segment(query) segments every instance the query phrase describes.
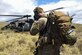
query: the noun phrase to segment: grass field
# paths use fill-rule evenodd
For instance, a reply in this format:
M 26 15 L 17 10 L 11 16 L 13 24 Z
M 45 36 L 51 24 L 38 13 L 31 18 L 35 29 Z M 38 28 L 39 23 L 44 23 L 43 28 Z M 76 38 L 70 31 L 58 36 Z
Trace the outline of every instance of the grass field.
M 5 31 L 0 30 L 0 55 L 33 55 L 33 51 L 35 47 L 35 42 L 37 41 L 38 37 L 38 35 L 34 36 L 32 36 L 28 33 L 30 32 L 24 32 L 16 33 L 10 30 L 3 30 Z M 77 41 L 74 46 L 63 45 L 63 47 L 61 47 L 61 55 L 82 55 L 82 25 L 80 24 L 73 24 L 76 26 L 77 30 L 75 31 L 77 31 L 77 35 L 75 36 L 79 36 L 78 37 Z M 5 25 L 2 23 L 0 23 L 0 28 L 3 26 Z

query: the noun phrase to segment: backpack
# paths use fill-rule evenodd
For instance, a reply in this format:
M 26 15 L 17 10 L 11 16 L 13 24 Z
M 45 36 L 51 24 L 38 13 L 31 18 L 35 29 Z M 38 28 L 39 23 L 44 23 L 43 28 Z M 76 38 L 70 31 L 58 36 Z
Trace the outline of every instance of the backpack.
M 48 16 L 47 26 L 48 32 L 50 32 L 54 34 L 54 33 L 60 35 L 58 34 L 62 35 L 66 35 L 68 30 L 71 28 L 71 19 L 67 14 L 66 16 L 63 12 L 59 11 L 51 11 Z
M 71 22 L 71 17 L 68 16 L 68 15 L 65 15 L 63 12 L 60 11 L 51 11 L 48 16 L 48 20 L 46 24 L 45 30 L 46 29 L 46 36 L 50 37 L 51 39 L 54 39 L 56 40 L 59 39 L 59 40 L 63 40 L 64 42 L 63 42 L 64 44 L 70 44 L 70 45 L 74 45 L 75 42 L 76 42 L 77 37 L 75 36 L 75 34 L 72 33 L 75 33 L 75 30 L 74 29 L 73 30 L 71 24 L 73 23 Z M 72 34 L 72 35 L 71 34 Z

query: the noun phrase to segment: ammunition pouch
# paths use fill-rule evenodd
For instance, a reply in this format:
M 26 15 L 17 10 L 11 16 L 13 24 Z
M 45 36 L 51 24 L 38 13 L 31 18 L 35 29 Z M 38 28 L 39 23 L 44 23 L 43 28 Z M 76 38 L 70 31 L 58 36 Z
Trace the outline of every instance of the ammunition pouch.
M 47 43 L 47 37 L 43 37 L 39 38 L 37 42 L 36 41 L 36 46 L 39 46 Z
M 75 30 L 71 29 L 72 30 L 69 30 L 67 35 L 65 37 L 65 44 L 74 45 L 77 39 Z
M 46 44 L 47 46 L 47 44 L 51 44 L 54 45 L 54 40 L 56 40 L 48 37 L 42 37 L 40 38 L 39 39 L 36 43 L 36 46 L 42 46 Z

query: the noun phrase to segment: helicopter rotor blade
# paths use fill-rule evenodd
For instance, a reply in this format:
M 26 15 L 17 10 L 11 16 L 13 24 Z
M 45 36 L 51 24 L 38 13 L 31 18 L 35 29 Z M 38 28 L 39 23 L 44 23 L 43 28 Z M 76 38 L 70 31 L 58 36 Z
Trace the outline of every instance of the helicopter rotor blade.
M 46 11 L 44 13 L 54 10 L 64 9 L 64 7 L 60 7 L 58 8 Z
M 66 8 L 70 8 L 75 6 L 79 6 L 77 5 L 72 5 L 74 6 L 62 7 L 61 7 L 49 10 L 44 12 L 44 13 L 55 10 L 58 10 Z
M 26 17 L 28 17 L 26 18 L 31 17 L 31 15 L 23 15 L 22 17 L 13 19 L 11 20 L 6 21 L 6 22 L 13 21 L 18 21 L 16 20 L 21 19 Z
M 31 15 L 0 15 L 1 17 L 5 16 L 3 17 L 10 17 L 8 16 L 13 17 L 31 17 Z
M 2 16 L 8 17 L 6 16 L 15 17 L 22 17 L 24 15 L 0 15 L 0 16 L 4 17 Z
M 55 10 L 64 9 L 64 7 L 59 7 L 61 8 L 52 9 Z

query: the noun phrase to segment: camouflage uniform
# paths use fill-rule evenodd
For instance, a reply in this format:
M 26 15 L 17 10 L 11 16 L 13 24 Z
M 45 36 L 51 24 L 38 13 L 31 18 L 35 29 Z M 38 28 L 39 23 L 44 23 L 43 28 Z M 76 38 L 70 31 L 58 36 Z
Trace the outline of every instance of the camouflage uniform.
M 49 32 L 48 34 L 47 30 L 47 26 L 46 28 L 47 21 L 48 21 L 46 17 L 40 17 L 36 22 L 35 20 L 31 28 L 30 33 L 32 35 L 36 35 L 39 31 L 39 37 L 37 42 L 36 43 L 37 48 L 36 49 L 34 53 L 34 55 L 60 55 L 60 48 L 62 44 L 68 44 L 72 45 L 76 42 L 75 33 L 73 30 L 69 31 L 68 30 L 69 34 L 68 35 L 63 37 L 61 35 L 59 38 L 59 34 L 55 32 L 57 34 L 53 34 Z M 53 31 L 53 30 L 52 29 L 52 31 Z M 72 35 L 72 33 L 73 33 L 73 34 Z M 56 38 L 53 38 L 54 37 Z M 71 37 L 73 38 L 70 38 Z

